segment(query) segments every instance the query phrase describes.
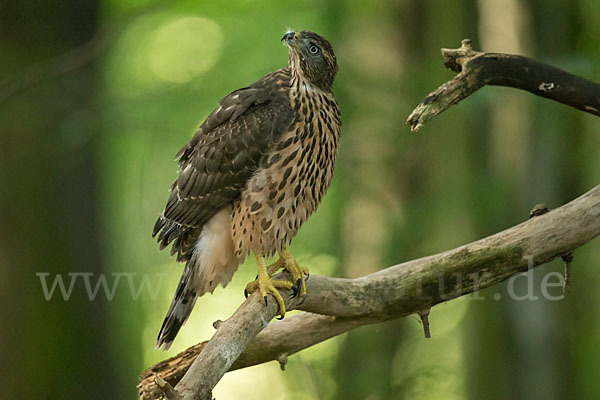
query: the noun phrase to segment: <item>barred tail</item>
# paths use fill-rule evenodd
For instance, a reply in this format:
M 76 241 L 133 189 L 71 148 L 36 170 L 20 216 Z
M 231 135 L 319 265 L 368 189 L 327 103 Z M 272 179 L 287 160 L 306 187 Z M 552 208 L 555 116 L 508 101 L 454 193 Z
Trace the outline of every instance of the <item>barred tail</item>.
M 176 292 L 158 335 L 155 349 L 160 350 L 162 346 L 165 351 L 169 349 L 181 327 L 190 315 L 193 308 L 198 297 L 194 288 L 194 266 L 195 260 L 193 256 L 186 264 L 180 281 L 177 288 Z
M 185 244 L 185 250 L 181 254 L 188 258 L 175 294 L 158 336 L 155 348 L 168 350 L 181 327 L 189 316 L 198 297 L 206 293 L 212 293 L 220 282 L 224 287 L 231 279 L 238 266 L 244 260 L 235 256 L 231 234 L 231 207 L 226 207 L 217 213 L 201 228 L 194 228 L 194 231 L 182 230 L 182 232 L 190 237 L 179 243 L 188 243 L 193 238 L 198 237 L 194 245 Z M 172 240 L 170 234 L 171 226 L 159 220 L 155 233 L 161 230 L 169 229 L 167 234 L 160 233 L 159 240 L 164 236 L 167 244 Z M 179 241 L 180 236 L 176 236 Z

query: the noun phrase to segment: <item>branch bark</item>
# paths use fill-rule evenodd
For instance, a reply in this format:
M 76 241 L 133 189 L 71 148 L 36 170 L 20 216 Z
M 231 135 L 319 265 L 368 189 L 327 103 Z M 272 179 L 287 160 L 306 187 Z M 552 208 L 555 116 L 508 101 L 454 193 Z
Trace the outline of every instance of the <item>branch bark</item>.
M 287 309 L 299 309 L 307 312 L 273 323 L 267 323 L 277 314 L 274 300 L 266 308 L 257 293 L 250 296 L 228 320 L 217 325 L 217 330 L 210 341 L 201 343 L 146 370 L 138 386 L 140 398 L 152 399 L 164 396 L 168 399 L 210 399 L 213 388 L 227 371 L 275 360 L 284 365 L 289 355 L 359 326 L 387 321 L 415 313 L 424 316 L 432 306 L 494 285 L 530 268 L 544 264 L 557 257 L 570 256 L 574 250 L 600 235 L 600 185 L 576 199 L 548 213 L 532 213 L 532 219 L 502 232 L 447 252 L 403 263 L 357 279 L 346 279 L 312 276 L 307 282 L 308 297 L 304 303 L 285 295 Z M 413 111 L 406 122 L 416 131 L 427 121 L 468 96 L 484 85 L 499 85 L 519 88 L 600 116 L 600 85 L 570 74 L 551 66 L 520 56 L 472 51 L 470 40 L 463 40 L 461 48 L 453 50 L 442 49 L 445 65 L 460 74 L 427 96 Z M 426 336 L 429 328 L 426 318 L 424 324 Z
M 284 360 L 287 356 L 359 326 L 381 322 L 420 312 L 436 304 L 492 286 L 532 267 L 541 265 L 569 253 L 600 235 L 600 184 L 577 199 L 559 208 L 479 241 L 439 254 L 403 263 L 357 279 L 347 279 L 311 276 L 307 283 L 308 296 L 302 306 L 289 301 L 290 306 L 307 312 L 270 324 L 263 330 L 269 320 L 275 316 L 276 307 L 273 301 L 266 308 L 258 296 L 250 296 L 230 319 L 220 324 L 213 338 L 147 370 L 138 386 L 143 399 L 152 399 L 163 393 L 154 381 L 154 376 L 159 375 L 174 386 L 181 398 L 210 398 L 211 390 L 225 372 L 273 360 Z
M 441 49 L 446 67 L 458 73 L 452 80 L 445 83 L 429 94 L 413 111 L 406 120 L 412 131 L 417 131 L 429 120 L 469 96 L 482 87 L 486 85 L 506 86 L 526 90 L 536 95 L 556 101 L 600 117 L 600 85 L 596 83 L 574 75 L 552 66 L 522 56 L 498 53 L 482 53 L 472 50 L 470 39 L 463 39 L 460 49 Z

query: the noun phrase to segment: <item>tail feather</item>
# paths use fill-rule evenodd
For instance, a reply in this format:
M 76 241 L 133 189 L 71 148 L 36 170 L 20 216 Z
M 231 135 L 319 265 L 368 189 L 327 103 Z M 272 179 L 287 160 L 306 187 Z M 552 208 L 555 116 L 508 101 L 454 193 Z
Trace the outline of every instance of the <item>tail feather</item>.
M 244 259 L 235 256 L 231 234 L 231 208 L 227 207 L 216 213 L 206 225 L 200 228 L 181 227 L 171 221 L 158 221 L 155 230 L 155 234 L 160 232 L 158 240 L 168 244 L 175 230 L 181 233 L 175 237 L 173 246 L 178 249 L 178 261 L 183 260 L 187 261 L 179 284 L 158 336 L 155 348 L 168 350 L 178 332 L 189 316 L 198 297 L 206 293 L 212 293 L 220 282 L 224 288 L 232 277 L 238 266 Z
M 193 265 L 195 261 L 193 258 L 187 262 L 185 267 L 174 297 L 164 320 L 157 338 L 155 349 L 160 350 L 162 346 L 165 351 L 169 349 L 177 334 L 191 313 L 197 298 L 198 297 L 194 288 L 194 270 Z

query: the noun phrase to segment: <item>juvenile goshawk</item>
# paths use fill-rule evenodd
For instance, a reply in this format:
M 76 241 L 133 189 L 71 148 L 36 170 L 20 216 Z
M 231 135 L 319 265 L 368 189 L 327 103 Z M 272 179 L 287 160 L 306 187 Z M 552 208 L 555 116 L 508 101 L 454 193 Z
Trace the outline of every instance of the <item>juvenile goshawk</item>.
M 207 292 L 212 292 L 220 282 L 224 287 L 231 279 L 238 266 L 250 252 L 255 253 L 259 277 L 247 286 L 248 293 L 258 289 L 266 301 L 269 293 L 278 301 L 280 314 L 285 316 L 285 306 L 278 288 L 292 289 L 299 295 L 306 295 L 305 280 L 306 268 L 299 266 L 285 247 L 295 236 L 300 227 L 317 208 L 331 181 L 340 133 L 340 113 L 331 89 L 337 70 L 336 58 L 329 42 L 313 32 L 287 32 L 282 39 L 289 48 L 289 65 L 265 76 L 250 86 L 234 91 L 220 100 L 219 107 L 210 114 L 190 141 L 177 154 L 180 173 L 171 187 L 168 203 L 153 229 L 161 250 L 172 243 L 171 254 L 177 254 L 177 261 L 186 261 L 181 279 L 157 339 L 156 348 L 169 349 L 177 333 L 190 314 L 197 298 Z M 280 268 L 288 269 L 293 281 L 271 280 L 271 276 Z M 279 253 L 279 260 L 266 267 L 264 258 Z

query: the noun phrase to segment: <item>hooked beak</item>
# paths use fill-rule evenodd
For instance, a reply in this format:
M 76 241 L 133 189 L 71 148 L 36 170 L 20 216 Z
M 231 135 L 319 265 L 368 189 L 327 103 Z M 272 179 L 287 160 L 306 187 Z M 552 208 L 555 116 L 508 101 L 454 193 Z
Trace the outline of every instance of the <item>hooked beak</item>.
M 281 39 L 281 41 L 285 41 L 286 44 L 290 47 L 292 47 L 296 49 L 299 49 L 298 42 L 299 38 L 299 34 L 296 32 L 290 31 L 292 32 L 287 32 Z

